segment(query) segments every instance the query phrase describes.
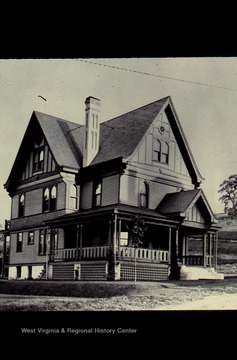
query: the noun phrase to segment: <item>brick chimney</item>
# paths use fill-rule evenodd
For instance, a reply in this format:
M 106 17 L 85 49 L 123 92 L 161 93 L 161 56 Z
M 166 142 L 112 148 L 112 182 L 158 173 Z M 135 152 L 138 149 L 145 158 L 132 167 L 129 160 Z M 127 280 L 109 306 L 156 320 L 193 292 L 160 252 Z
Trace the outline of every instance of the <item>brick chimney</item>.
M 88 166 L 97 154 L 99 150 L 100 123 L 99 115 L 100 111 L 101 101 L 98 99 L 90 96 L 86 98 L 85 103 L 85 133 L 84 138 L 83 161 L 83 167 Z

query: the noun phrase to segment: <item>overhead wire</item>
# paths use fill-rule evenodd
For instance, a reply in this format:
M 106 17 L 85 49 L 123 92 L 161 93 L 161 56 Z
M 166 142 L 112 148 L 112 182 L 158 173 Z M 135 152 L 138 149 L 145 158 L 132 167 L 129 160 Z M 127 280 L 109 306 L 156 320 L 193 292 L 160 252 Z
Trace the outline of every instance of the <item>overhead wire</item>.
M 131 69 L 126 68 L 108 64 L 105 64 L 94 61 L 83 59 L 77 59 L 77 60 L 82 62 L 91 64 L 110 68 L 118 70 L 124 71 L 141 74 L 143 75 L 156 77 L 168 80 L 176 81 L 181 82 L 198 85 L 209 87 L 222 89 L 224 90 L 237 91 L 237 89 L 236 88 L 232 88 L 221 86 L 216 85 L 202 82 L 200 82 L 189 80 L 163 75 L 151 73 L 148 72 Z

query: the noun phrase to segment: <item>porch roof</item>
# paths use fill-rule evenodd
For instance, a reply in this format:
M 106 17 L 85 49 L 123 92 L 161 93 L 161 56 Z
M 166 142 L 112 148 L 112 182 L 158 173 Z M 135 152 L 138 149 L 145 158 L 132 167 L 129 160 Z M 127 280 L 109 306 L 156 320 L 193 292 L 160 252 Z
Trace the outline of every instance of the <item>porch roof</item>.
M 201 198 L 206 210 L 210 217 L 212 223 L 219 223 L 215 216 L 201 188 L 197 189 L 189 190 L 166 194 L 162 200 L 157 207 L 157 211 L 164 215 L 172 217 L 173 216 L 180 216 L 185 218 L 188 210 L 196 203 L 199 198 Z
M 57 218 L 45 221 L 45 224 L 49 226 L 61 226 L 79 223 L 98 219 L 98 220 L 104 217 L 109 217 L 117 213 L 120 218 L 126 218 L 128 219 L 135 213 L 142 216 L 146 222 L 154 222 L 162 224 L 168 224 L 171 226 L 176 226 L 179 222 L 176 221 L 158 212 L 158 211 L 145 208 L 122 204 L 113 204 L 115 205 L 104 206 L 104 207 L 82 210 L 67 214 Z

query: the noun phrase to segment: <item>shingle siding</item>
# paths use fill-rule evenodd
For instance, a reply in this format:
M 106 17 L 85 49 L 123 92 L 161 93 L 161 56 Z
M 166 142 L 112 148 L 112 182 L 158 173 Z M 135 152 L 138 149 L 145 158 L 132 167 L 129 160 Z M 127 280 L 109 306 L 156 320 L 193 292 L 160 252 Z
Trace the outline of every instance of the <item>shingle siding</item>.
M 110 205 L 113 204 L 117 204 L 119 201 L 119 181 L 120 177 L 119 174 L 117 174 L 112 176 L 103 178 L 102 183 L 102 206 Z

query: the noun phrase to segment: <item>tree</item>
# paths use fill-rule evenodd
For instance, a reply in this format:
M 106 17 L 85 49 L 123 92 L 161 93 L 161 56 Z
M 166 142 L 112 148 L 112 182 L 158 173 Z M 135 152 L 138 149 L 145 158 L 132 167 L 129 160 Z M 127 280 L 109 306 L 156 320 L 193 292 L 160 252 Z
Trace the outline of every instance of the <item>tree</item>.
M 222 194 L 220 198 L 219 199 L 223 204 L 224 202 L 224 212 L 228 214 L 231 218 L 236 218 L 237 216 L 237 175 L 229 175 L 228 179 L 224 180 L 220 185 L 220 188 L 218 192 Z
M 131 220 L 130 226 L 128 226 L 128 229 L 130 233 L 131 244 L 135 249 L 134 253 L 135 269 L 135 284 L 136 282 L 136 276 L 137 278 L 136 269 L 136 249 L 142 245 L 144 241 L 144 238 L 147 227 L 144 220 L 142 219 L 140 215 L 136 214 L 133 214 Z

